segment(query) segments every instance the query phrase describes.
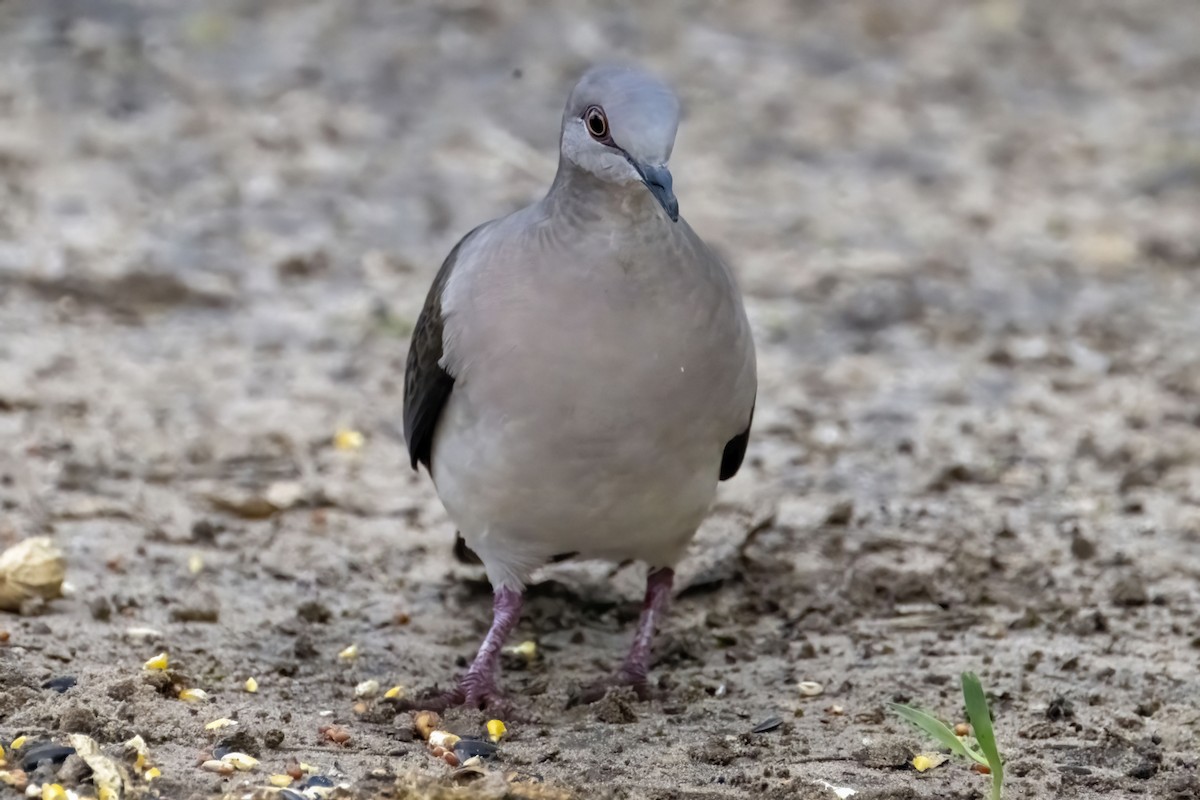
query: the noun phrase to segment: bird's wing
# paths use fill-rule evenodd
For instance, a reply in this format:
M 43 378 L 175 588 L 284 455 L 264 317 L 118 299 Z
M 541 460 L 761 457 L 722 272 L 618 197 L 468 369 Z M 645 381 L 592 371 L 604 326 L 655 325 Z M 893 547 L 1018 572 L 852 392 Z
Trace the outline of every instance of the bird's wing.
M 747 448 L 753 419 L 754 409 L 752 405 L 745 430 L 726 443 L 722 456 L 719 475 L 721 481 L 727 480 L 735 476 L 742 465 Z
M 455 378 L 441 366 L 443 343 L 442 294 L 456 264 L 461 247 L 484 226 L 479 226 L 462 238 L 450 252 L 436 275 L 414 329 L 407 357 L 404 385 L 404 432 L 413 469 L 422 463 L 430 470 L 433 439 L 437 423 L 454 386 Z

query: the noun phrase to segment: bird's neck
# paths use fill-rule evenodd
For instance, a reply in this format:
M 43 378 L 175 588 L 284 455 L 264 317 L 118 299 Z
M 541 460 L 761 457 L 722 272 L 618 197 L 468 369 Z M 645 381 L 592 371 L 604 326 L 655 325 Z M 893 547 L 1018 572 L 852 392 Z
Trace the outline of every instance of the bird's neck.
M 623 226 L 647 224 L 658 225 L 670 222 L 664 212 L 645 186 L 638 182 L 621 184 L 599 178 L 566 159 L 561 159 L 557 174 L 543 203 L 550 214 L 574 221 L 594 223 L 607 221 Z

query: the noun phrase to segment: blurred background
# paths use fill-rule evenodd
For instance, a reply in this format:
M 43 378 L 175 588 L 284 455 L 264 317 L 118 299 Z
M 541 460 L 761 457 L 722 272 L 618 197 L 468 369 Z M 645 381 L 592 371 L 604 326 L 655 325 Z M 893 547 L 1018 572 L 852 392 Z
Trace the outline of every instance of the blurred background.
M 1011 694 L 1010 726 L 1030 726 L 1069 679 L 1083 720 L 1050 756 L 1024 741 L 1035 797 L 1083 778 L 1057 768 L 1065 760 L 1097 769 L 1098 792 L 1183 780 L 1174 768 L 1146 775 L 1138 737 L 1159 735 L 1159 763 L 1195 743 L 1183 692 L 1200 570 L 1200 7 L 1194 0 L 767 0 L 735 4 L 686 0 L 648 4 L 519 2 L 0 0 L 0 546 L 47 531 L 66 549 L 73 595 L 42 628 L 3 620 L 31 649 L 9 657 L 15 685 L 32 686 L 52 672 L 39 647 L 67 647 L 75 671 L 103 676 L 108 664 L 73 649 L 98 639 L 133 665 L 152 654 L 91 612 L 98 601 L 225 674 L 290 657 L 295 636 L 335 653 L 357 635 L 386 642 L 371 668 L 417 683 L 444 679 L 486 619 L 486 603 L 448 582 L 451 530 L 426 480 L 408 471 L 400 428 L 402 371 L 409 333 L 440 260 L 465 231 L 542 196 L 555 172 L 560 111 L 573 81 L 595 61 L 634 60 L 676 87 L 686 109 L 672 163 L 683 216 L 736 267 L 759 341 L 761 391 L 747 469 L 721 496 L 717 578 L 738 588 L 680 605 L 678 629 L 711 606 L 757 611 L 736 626 L 756 660 L 739 679 L 755 715 L 793 678 L 805 635 L 833 675 L 877 656 L 837 703 L 873 709 L 910 681 L 918 662 L 971 667 L 1010 635 L 985 682 Z M 732 718 L 705 692 L 682 734 L 686 785 L 741 769 L 685 752 Z M 593 648 L 562 656 L 548 674 L 553 690 L 620 653 L 626 630 L 601 613 Z M 326 664 L 299 660 L 291 696 L 326 704 Z M 323 597 L 344 629 L 294 627 L 295 606 L 305 596 Z M 723 685 L 728 662 L 701 649 L 682 661 L 685 679 Z M 33 692 L 0 701 L 0 728 L 47 717 Z M 385 626 L 394 606 L 436 617 L 449 604 L 450 632 Z M 566 779 L 613 767 L 610 753 L 580 751 L 546 773 Z M 833 753 L 864 736 L 850 717 L 806 732 Z M 1085 667 L 1044 677 L 1021 658 L 1085 652 Z M 1131 743 L 1099 768 L 1094 732 L 1115 725 Z M 222 626 L 179 626 L 173 609 L 197 604 L 218 609 Z M 553 641 L 555 611 L 533 607 L 534 626 Z M 886 781 L 865 762 L 850 768 L 862 786 Z M 888 627 L 897 615 L 920 612 L 928 626 Z M 936 629 L 959 638 L 929 656 Z M 186 763 L 187 736 L 163 745 Z M 181 580 L 179 594 L 163 597 L 163 580 Z

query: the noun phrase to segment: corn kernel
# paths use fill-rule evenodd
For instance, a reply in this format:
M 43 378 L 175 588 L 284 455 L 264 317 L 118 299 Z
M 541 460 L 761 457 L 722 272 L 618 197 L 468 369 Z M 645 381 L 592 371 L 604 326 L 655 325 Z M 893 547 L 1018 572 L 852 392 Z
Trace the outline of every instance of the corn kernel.
M 109 786 L 101 786 L 98 791 L 98 800 L 120 800 L 117 790 Z
M 67 800 L 66 790 L 60 785 L 47 783 L 42 785 L 41 790 L 41 800 Z
M 15 751 L 21 749 L 26 742 L 27 738 L 25 735 L 21 735 L 12 740 L 10 744 L 10 749 Z
M 248 677 L 244 684 L 244 690 L 248 693 L 257 693 L 258 689 L 258 681 L 253 677 Z
M 379 691 L 380 685 L 377 680 L 371 679 L 357 684 L 355 688 L 355 697 L 366 698 L 374 697 Z
M 207 701 L 208 697 L 207 693 L 203 690 L 199 689 L 190 688 L 179 691 L 178 697 L 181 701 L 191 703 L 198 703 Z
M 359 652 L 357 644 L 352 644 L 347 647 L 338 653 L 338 659 L 345 661 L 352 661 L 358 658 Z
M 532 640 L 527 640 L 514 646 L 505 648 L 505 652 L 514 655 L 519 656 L 531 661 L 537 656 L 538 650 L 537 643 Z
M 494 743 L 498 742 L 505 734 L 507 730 L 505 723 L 500 720 L 494 719 L 486 722 L 486 728 L 488 732 L 489 739 Z
M 156 767 L 152 767 L 144 773 L 143 778 L 148 782 L 155 780 L 161 776 L 161 771 Z
M 223 756 L 221 760 L 226 763 L 231 765 L 239 771 L 248 771 L 252 769 L 259 763 L 257 759 L 247 754 L 239 752 L 231 752 Z
M 384 697 L 387 699 L 399 699 L 405 697 L 405 691 L 403 685 L 397 685 L 390 688 L 385 692 Z
M 237 721 L 227 718 L 220 718 L 207 723 L 204 726 L 206 730 L 218 730 L 223 728 L 237 725 Z
M 151 671 L 164 671 L 168 669 L 169 661 L 168 653 L 163 652 L 146 661 L 142 668 Z
M 196 575 L 203 571 L 204 567 L 204 561 L 202 555 L 193 553 L 188 557 L 188 570 L 191 575 Z
M 912 765 L 915 770 L 919 772 L 923 772 L 931 768 L 933 765 L 932 759 L 924 755 L 916 755 L 912 761 Z
M 287 788 L 293 781 L 292 777 L 286 774 L 272 774 L 268 780 L 272 786 L 280 788 Z
M 335 449 L 343 451 L 353 451 L 361 449 L 364 445 L 365 439 L 364 435 L 360 432 L 356 430 L 343 428 L 336 431 L 333 441 Z
M 302 773 L 307 774 L 313 774 L 319 772 L 318 768 L 310 764 L 301 761 L 298 765 Z

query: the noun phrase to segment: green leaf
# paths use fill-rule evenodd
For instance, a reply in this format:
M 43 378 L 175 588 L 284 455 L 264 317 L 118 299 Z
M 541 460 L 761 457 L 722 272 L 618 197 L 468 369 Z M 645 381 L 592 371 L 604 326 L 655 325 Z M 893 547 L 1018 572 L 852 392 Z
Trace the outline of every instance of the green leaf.
M 1003 763 L 998 750 L 992 725 L 991 716 L 985 693 L 978 676 L 971 672 L 963 672 L 962 677 L 962 689 L 968 716 L 977 742 L 985 757 L 992 776 L 992 800 L 1000 800 L 1003 777 Z
M 921 730 L 957 755 L 984 765 L 989 765 L 985 757 L 969 748 L 956 736 L 951 728 L 928 712 L 909 706 L 890 702 L 887 707 L 903 719 Z

